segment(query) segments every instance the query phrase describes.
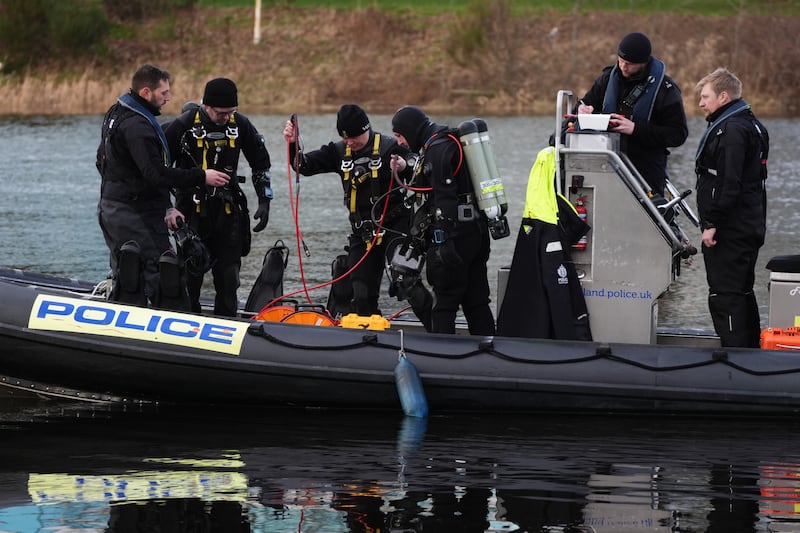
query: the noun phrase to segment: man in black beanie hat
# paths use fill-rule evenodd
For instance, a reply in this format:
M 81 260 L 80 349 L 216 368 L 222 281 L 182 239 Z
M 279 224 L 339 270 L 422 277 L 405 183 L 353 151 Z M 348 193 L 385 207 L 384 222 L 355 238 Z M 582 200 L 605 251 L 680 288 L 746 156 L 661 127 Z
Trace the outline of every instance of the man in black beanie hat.
M 487 267 L 490 251 L 488 224 L 485 218 L 479 214 L 474 187 L 463 158 L 460 143 L 448 126 L 433 123 L 422 110 L 414 106 L 403 106 L 392 117 L 392 129 L 400 144 L 419 154 L 421 159 L 416 166 L 415 186 L 424 188 L 429 187 L 425 203 L 422 207 L 430 224 L 423 230 L 427 246 L 427 278 L 433 289 L 435 297 L 431 323 L 433 333 L 455 333 L 455 321 L 459 306 L 463 312 L 471 335 L 495 335 L 495 322 L 489 305 L 490 301 Z M 396 157 L 392 163 L 398 170 L 405 168 L 405 161 Z
M 251 241 L 249 214 L 246 197 L 239 184 L 245 178 L 238 176 L 239 155 L 243 153 L 251 168 L 252 183 L 258 199 L 258 206 L 253 218 L 260 221 L 252 230 L 260 233 L 268 224 L 270 203 L 273 196 L 270 175 L 270 157 L 263 137 L 247 117 L 237 112 L 238 92 L 235 82 L 227 78 L 214 78 L 206 84 L 201 105 L 191 105 L 177 118 L 164 126 L 166 138 L 180 168 L 214 168 L 227 174 L 231 179 L 226 187 L 197 187 L 176 190 L 176 208 L 167 215 L 167 223 L 171 230 L 179 229 L 178 219 L 182 219 L 198 233 L 211 255 L 207 265 L 187 264 L 188 288 L 193 311 L 200 312 L 199 299 L 205 273 L 210 264 L 216 291 L 214 313 L 223 316 L 236 316 L 238 309 L 237 290 L 240 284 L 241 258 L 249 253 Z
M 386 265 L 401 248 L 411 256 L 415 248 L 421 250 L 421 246 L 409 237 L 413 211 L 405 202 L 405 193 L 394 183 L 390 162 L 392 157 L 407 158 L 410 154 L 408 149 L 399 145 L 394 137 L 373 131 L 367 113 L 357 104 L 346 104 L 341 106 L 337 114 L 336 129 L 342 140 L 331 142 L 314 151 L 302 152 L 297 143 L 297 133 L 291 120 L 287 121 L 283 134 L 290 147 L 290 159 L 293 165 L 299 160 L 298 173 L 307 176 L 324 173 L 337 173 L 341 178 L 344 194 L 344 204 L 348 211 L 352 232 L 348 237 L 347 256 L 340 256 L 335 263 L 343 267 L 334 271 L 334 279 L 349 271 L 347 279 L 332 285 L 327 309 L 335 316 L 354 312 L 363 317 L 381 313 L 378 304 L 381 281 Z M 408 300 L 415 314 L 426 329 L 430 331 L 432 297 L 421 281 L 419 274 L 406 270 L 401 278 L 392 278 L 389 294 L 401 300 Z
M 343 139 L 355 139 L 371 129 L 369 120 L 364 110 L 359 106 L 355 104 L 344 104 L 339 110 L 337 114 L 337 131 Z
M 225 78 L 216 78 L 209 81 L 205 87 L 202 103 L 206 106 L 217 108 L 234 108 L 238 107 L 238 90 L 235 84 L 232 80 Z
M 670 77 L 666 76 L 664 63 L 652 55 L 651 41 L 643 33 L 636 32 L 625 35 L 619 43 L 617 63 L 604 69 L 576 108 L 576 113 L 590 113 L 597 112 L 612 114 L 608 130 L 621 133 L 621 148 L 650 186 L 653 193 L 663 196 L 668 175 L 667 168 L 668 148 L 681 146 L 688 137 L 688 128 L 680 88 Z

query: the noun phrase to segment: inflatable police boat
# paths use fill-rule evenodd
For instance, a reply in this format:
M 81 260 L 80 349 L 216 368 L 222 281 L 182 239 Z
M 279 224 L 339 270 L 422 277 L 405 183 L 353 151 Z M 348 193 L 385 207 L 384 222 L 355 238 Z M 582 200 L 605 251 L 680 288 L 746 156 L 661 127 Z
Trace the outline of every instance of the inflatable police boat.
M 721 349 L 708 340 L 688 337 L 685 343 L 654 344 L 621 342 L 472 337 L 468 335 L 441 335 L 407 331 L 397 324 L 382 330 L 296 324 L 178 313 L 116 304 L 93 296 L 91 284 L 9 270 L 1 272 L 0 289 L 0 375 L 121 398 L 173 404 L 268 405 L 369 409 L 400 409 L 396 373 L 397 363 L 405 358 L 415 366 L 431 413 L 455 411 L 557 411 L 713 414 L 791 414 L 800 411 L 800 355 L 789 350 Z
M 41 383 L 108 397 L 173 404 L 280 406 L 408 410 L 404 395 L 425 401 L 423 414 L 462 411 L 528 412 L 667 413 L 698 415 L 791 415 L 800 412 L 800 333 L 800 311 L 789 294 L 800 285 L 800 258 L 775 258 L 770 289 L 770 328 L 765 331 L 764 349 L 719 348 L 718 340 L 706 334 L 668 334 L 656 328 L 657 301 L 674 279 L 682 257 L 689 253 L 687 240 L 676 222 L 648 197 L 647 186 L 618 147 L 614 133 L 574 131 L 555 141 L 556 181 L 575 204 L 580 196 L 591 230 L 572 256 L 585 299 L 593 341 L 430 334 L 410 323 L 367 320 L 292 323 L 244 313 L 238 318 L 182 313 L 115 303 L 95 294 L 93 283 L 10 269 L 0 270 L 0 371 L 0 384 Z M 675 194 L 668 206 L 692 218 L 681 194 Z M 571 93 L 559 92 L 558 129 Z M 505 293 L 502 284 L 514 276 L 500 273 L 501 295 Z

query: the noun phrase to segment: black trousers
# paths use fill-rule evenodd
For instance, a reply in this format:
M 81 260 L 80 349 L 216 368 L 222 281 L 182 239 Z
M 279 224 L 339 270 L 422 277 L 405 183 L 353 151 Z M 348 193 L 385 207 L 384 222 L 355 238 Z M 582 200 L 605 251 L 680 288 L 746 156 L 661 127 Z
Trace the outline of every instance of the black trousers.
M 470 334 L 491 336 L 495 335 L 495 323 L 490 307 L 490 292 L 487 274 L 487 263 L 490 253 L 489 235 L 484 225 L 476 224 L 467 231 L 453 237 L 455 248 L 462 261 L 461 265 L 447 265 L 438 260 L 432 249 L 434 245 L 429 246 L 427 257 L 427 277 L 434 293 L 434 301 L 431 320 L 431 330 L 436 333 L 455 333 L 455 320 L 458 309 L 461 308 L 467 321 Z
M 238 311 L 238 300 L 237 291 L 240 285 L 240 275 L 243 241 L 241 216 L 245 216 L 242 212 L 234 210 L 221 199 L 209 198 L 206 202 L 203 217 L 196 213 L 190 215 L 190 223 L 208 249 L 212 266 L 211 270 L 215 291 L 214 314 L 222 316 L 236 316 Z M 187 272 L 187 286 L 193 311 L 199 312 L 201 307 L 199 300 L 205 274 Z
M 139 204 L 101 198 L 98 205 L 98 220 L 110 254 L 109 264 L 113 272 L 117 271 L 117 255 L 121 246 L 130 240 L 136 241 L 140 248 L 146 297 L 153 305 L 157 301 L 159 289 L 159 256 L 171 248 L 168 231 L 164 220 L 167 204 Z
M 755 279 L 755 271 L 759 248 L 763 245 L 764 234 L 757 219 L 745 216 L 737 218 L 735 225 L 718 229 L 716 233 L 717 244 L 712 247 L 702 247 L 707 279 L 709 287 L 709 308 L 716 333 L 719 335 L 722 347 L 760 347 L 760 314 L 753 290 Z

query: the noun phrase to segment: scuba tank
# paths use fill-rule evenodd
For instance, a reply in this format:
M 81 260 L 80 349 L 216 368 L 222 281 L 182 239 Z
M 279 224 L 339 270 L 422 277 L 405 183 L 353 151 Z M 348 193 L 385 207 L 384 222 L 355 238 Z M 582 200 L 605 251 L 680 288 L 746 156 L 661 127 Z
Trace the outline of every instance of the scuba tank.
M 462 145 L 470 176 L 477 199 L 478 208 L 483 212 L 489 223 L 489 230 L 493 240 L 507 237 L 510 233 L 508 222 L 505 216 L 508 208 L 502 181 L 500 177 L 493 151 L 489 141 L 488 128 L 485 121 L 476 118 L 462 123 L 458 126 L 459 138 Z

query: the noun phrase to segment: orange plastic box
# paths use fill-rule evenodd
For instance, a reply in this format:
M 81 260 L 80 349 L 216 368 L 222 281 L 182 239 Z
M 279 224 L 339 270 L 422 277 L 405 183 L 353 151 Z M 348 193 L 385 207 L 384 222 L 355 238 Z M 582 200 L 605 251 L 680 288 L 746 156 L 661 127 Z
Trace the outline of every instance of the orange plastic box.
M 800 327 L 789 327 L 787 328 L 767 328 L 762 331 L 761 336 L 761 348 L 771 350 L 785 350 L 800 351 Z

